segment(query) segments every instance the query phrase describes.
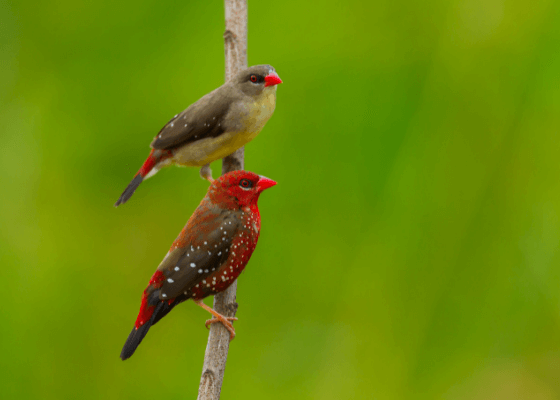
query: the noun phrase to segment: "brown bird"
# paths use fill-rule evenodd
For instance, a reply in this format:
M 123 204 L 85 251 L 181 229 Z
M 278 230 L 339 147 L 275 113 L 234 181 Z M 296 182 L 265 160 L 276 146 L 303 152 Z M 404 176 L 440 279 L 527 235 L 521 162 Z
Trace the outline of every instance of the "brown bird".
M 226 83 L 203 97 L 168 122 L 161 130 L 151 143 L 152 151 L 138 172 L 117 201 L 115 206 L 125 203 L 132 195 L 143 180 L 154 175 L 163 167 L 173 164 L 183 166 L 201 166 L 200 176 L 212 182 L 212 174 L 209 163 L 229 155 L 256 137 L 274 112 L 276 101 L 276 85 L 283 83 L 271 65 L 258 65 L 243 70 Z
M 214 181 L 210 187 L 207 194 L 187 223 L 156 270 L 143 294 L 139 313 L 134 326 L 122 350 L 121 357 L 124 361 L 132 355 L 151 327 L 170 312 L 177 304 L 190 299 L 214 315 L 214 319 L 207 321 L 207 325 L 219 321 L 230 331 L 230 340 L 236 335 L 229 318 L 223 316 L 203 303 L 201 299 L 220 292 L 228 288 L 245 268 L 257 244 L 260 232 L 261 222 L 257 202 L 261 193 L 277 183 L 272 180 L 247 171 L 235 171 L 224 175 Z

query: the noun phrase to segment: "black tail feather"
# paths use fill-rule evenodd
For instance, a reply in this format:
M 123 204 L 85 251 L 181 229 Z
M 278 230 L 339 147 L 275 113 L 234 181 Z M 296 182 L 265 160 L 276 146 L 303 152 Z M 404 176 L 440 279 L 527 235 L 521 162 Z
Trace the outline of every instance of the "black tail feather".
M 131 357 L 146 335 L 149 329 L 165 316 L 178 304 L 188 299 L 190 297 L 183 295 L 177 297 L 171 305 L 167 301 L 159 302 L 156 307 L 149 321 L 137 329 L 134 327 L 128 337 L 124 345 L 120 356 L 123 361 Z M 154 298 L 157 298 L 157 292 L 155 292 Z
M 137 348 L 140 344 L 146 335 L 148 331 L 153 324 L 156 317 L 159 312 L 164 306 L 167 302 L 160 302 L 156 307 L 149 321 L 148 321 L 138 328 L 134 327 L 128 337 L 124 345 L 120 356 L 122 360 L 125 360 L 132 356 Z
M 115 204 L 115 207 L 119 206 L 120 204 L 124 204 L 134 193 L 135 191 L 142 182 L 143 178 L 140 173 L 138 173 L 129 184 L 122 194 L 121 195 Z

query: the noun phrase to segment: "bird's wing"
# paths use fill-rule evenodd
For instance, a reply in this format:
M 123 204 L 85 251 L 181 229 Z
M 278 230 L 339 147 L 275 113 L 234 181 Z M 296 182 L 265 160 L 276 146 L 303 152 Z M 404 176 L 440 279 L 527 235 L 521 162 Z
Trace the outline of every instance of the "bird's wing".
M 224 118 L 228 111 L 232 102 L 231 95 L 232 91 L 230 87 L 223 86 L 206 95 L 169 121 L 161 130 L 151 143 L 151 147 L 155 149 L 169 149 L 196 141 L 201 139 L 220 136 L 225 131 L 224 122 Z
M 171 299 L 187 292 L 188 295 L 192 293 L 190 289 L 203 280 L 217 271 L 229 256 L 229 250 L 236 233 L 239 229 L 239 224 L 227 215 L 223 215 L 210 223 L 197 227 L 201 231 L 206 231 L 202 240 L 192 240 L 181 249 L 183 253 L 176 263 L 172 261 L 161 267 L 165 277 L 160 293 L 160 300 Z M 213 225 L 211 231 L 206 230 L 204 225 Z M 172 260 L 176 257 L 168 257 Z

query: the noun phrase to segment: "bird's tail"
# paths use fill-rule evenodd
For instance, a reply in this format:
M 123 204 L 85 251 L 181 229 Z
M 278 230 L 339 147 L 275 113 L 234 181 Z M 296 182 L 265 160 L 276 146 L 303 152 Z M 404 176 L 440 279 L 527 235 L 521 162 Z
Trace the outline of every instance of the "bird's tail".
M 132 356 L 146 335 L 149 329 L 172 310 L 176 305 L 188 299 L 188 296 L 182 295 L 170 301 L 163 301 L 159 300 L 159 291 L 155 291 L 150 297 L 150 299 L 144 298 L 141 307 L 137 320 L 123 347 L 120 356 L 122 360 L 125 360 Z M 146 322 L 140 321 L 146 317 L 150 318 Z M 158 304 L 154 306 L 149 306 L 155 302 Z
M 172 153 L 153 149 L 152 150 L 142 166 L 133 179 L 121 195 L 115 204 L 115 208 L 116 207 L 126 202 L 133 194 L 143 180 L 157 172 L 156 164 L 165 159 L 170 157 Z
M 123 347 L 121 352 L 120 357 L 123 361 L 127 359 L 132 356 L 146 335 L 151 326 L 154 324 L 154 320 L 159 311 L 163 308 L 166 303 L 161 301 L 155 308 L 151 318 L 149 320 L 139 327 L 134 326 L 125 343 Z

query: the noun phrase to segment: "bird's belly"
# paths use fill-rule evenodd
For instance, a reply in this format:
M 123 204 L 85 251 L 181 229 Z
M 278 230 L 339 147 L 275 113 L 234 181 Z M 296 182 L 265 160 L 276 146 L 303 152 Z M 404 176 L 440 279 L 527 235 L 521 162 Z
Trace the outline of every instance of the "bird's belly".
M 206 138 L 186 145 L 174 150 L 173 161 L 177 164 L 187 166 L 202 166 L 218 159 L 223 158 L 231 154 L 254 138 L 260 132 L 226 132 L 219 136 L 214 138 Z

